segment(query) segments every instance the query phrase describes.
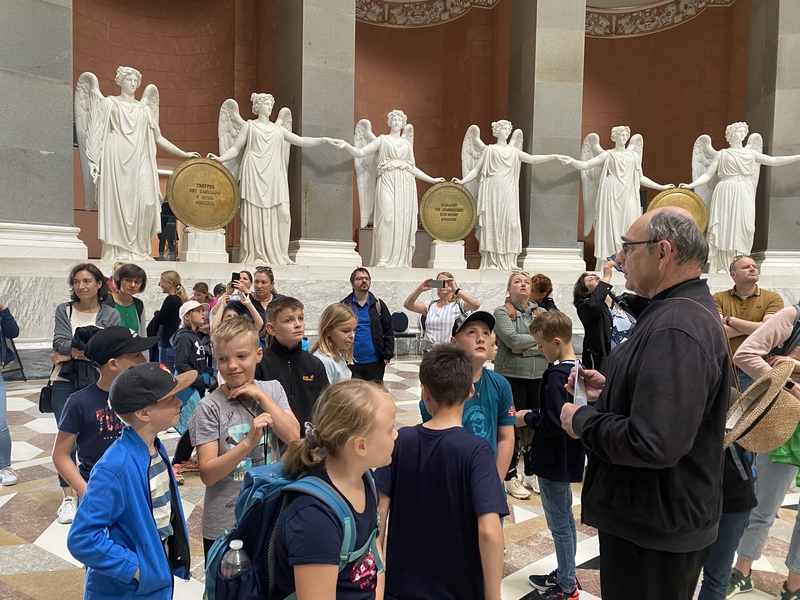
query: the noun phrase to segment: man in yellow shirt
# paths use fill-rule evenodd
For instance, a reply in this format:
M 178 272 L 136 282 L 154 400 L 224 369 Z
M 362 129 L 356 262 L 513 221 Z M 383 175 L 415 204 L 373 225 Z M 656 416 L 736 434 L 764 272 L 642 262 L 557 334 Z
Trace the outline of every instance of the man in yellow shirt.
M 735 285 L 732 289 L 715 293 L 714 298 L 734 354 L 746 337 L 756 331 L 767 319 L 784 307 L 784 301 L 778 293 L 758 288 L 759 273 L 757 263 L 749 256 L 740 255 L 733 258 L 729 271 Z M 737 367 L 736 373 L 742 390 L 746 389 L 754 380 Z

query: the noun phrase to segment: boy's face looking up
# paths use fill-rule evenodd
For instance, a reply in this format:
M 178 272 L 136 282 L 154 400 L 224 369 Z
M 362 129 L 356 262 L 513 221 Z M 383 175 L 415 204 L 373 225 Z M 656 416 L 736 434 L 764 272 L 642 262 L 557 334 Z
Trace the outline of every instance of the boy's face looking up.
M 182 405 L 182 401 L 174 394 L 140 410 L 135 414 L 143 413 L 147 415 L 151 427 L 157 431 L 162 431 L 175 426 L 179 420 Z
M 304 336 L 304 315 L 303 310 L 297 309 L 293 310 L 287 309 L 280 312 L 277 316 L 275 323 L 268 322 L 266 327 L 269 334 L 275 337 L 277 341 L 288 348 L 292 348 L 301 342 Z
M 215 345 L 214 350 L 218 368 L 220 374 L 230 388 L 236 388 L 253 381 L 257 364 L 261 360 L 263 351 L 249 336 L 244 335 L 235 338 L 224 344 Z
M 452 339 L 453 342 L 471 354 L 474 363 L 478 362 L 482 365 L 487 360 L 491 360 L 493 353 L 492 347 L 493 343 L 493 335 L 488 325 L 481 321 L 472 321 L 463 326 Z
M 542 355 L 544 355 L 547 361 L 551 364 L 560 359 L 561 351 L 563 347 L 563 343 L 560 338 L 556 337 L 549 341 L 545 339 L 539 334 L 534 334 L 533 337 L 537 344 L 538 348 Z

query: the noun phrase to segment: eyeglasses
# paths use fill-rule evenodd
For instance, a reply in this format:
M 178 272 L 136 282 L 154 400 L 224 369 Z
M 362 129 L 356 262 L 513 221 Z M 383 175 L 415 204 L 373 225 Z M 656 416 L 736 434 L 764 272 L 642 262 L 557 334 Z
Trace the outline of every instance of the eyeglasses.
M 259 266 L 255 268 L 256 273 L 268 273 L 272 274 L 273 271 L 271 267 L 267 266 Z
M 622 251 L 627 254 L 629 247 L 644 244 L 650 244 L 657 243 L 662 240 L 643 240 L 645 241 L 626 242 L 622 242 L 621 247 L 622 245 Z

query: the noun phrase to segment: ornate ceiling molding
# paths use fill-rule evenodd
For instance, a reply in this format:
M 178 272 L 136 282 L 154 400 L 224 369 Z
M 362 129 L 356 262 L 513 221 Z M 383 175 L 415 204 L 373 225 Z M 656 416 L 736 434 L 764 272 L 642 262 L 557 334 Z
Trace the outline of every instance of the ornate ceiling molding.
M 419 0 L 411 2 L 400 2 L 389 0 L 356 0 L 356 20 L 366 23 L 391 27 L 423 27 L 435 25 L 460 17 L 474 7 L 490 8 L 499 0 Z
M 609 38 L 631 37 L 650 34 L 677 26 L 697 16 L 710 6 L 726 6 L 732 4 L 735 0 L 663 0 L 646 6 L 632 7 L 620 9 L 603 9 L 587 7 L 586 16 L 586 35 L 590 37 Z

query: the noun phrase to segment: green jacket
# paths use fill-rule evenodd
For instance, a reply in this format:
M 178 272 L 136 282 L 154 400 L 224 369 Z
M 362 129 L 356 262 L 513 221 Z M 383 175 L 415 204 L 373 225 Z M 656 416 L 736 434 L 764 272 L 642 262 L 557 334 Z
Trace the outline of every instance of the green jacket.
M 520 304 L 513 303 L 508 296 L 505 302 L 511 302 L 516 308 L 516 320 L 512 321 L 505 305 L 497 307 L 494 311 L 496 323 L 494 331 L 497 339 L 498 350 L 495 362 L 495 372 L 505 376 L 526 379 L 540 379 L 548 366 L 547 360 L 541 355 L 533 338 L 529 333 L 529 327 L 534 318 L 533 309 L 539 306 L 534 302 L 529 302 L 527 307 L 523 308 Z M 522 354 L 515 354 L 511 352 L 515 349 L 523 350 Z

